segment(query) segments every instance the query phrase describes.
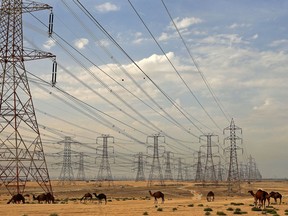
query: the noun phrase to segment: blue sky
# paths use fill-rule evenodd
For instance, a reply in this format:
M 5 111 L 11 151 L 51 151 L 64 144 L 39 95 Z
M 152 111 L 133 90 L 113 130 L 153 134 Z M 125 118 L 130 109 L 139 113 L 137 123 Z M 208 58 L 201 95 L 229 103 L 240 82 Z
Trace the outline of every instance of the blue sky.
M 145 151 L 150 143 L 146 144 L 147 136 L 161 132 L 165 134 L 166 142 L 161 144 L 168 150 L 174 152 L 175 162 L 180 156 L 187 165 L 195 163 L 195 153 L 205 141 L 199 142 L 199 137 L 204 134 L 212 133 L 219 136 L 219 144 L 220 154 L 228 146 L 222 143 L 227 134 L 223 135 L 223 129 L 229 126 L 232 117 L 237 126 L 243 129 L 243 143 L 238 145 L 246 150 L 243 156 L 239 150 L 239 160 L 245 162 L 248 156 L 252 154 L 263 177 L 287 177 L 287 154 L 285 150 L 287 143 L 287 89 L 288 43 L 287 34 L 288 2 L 284 0 L 257 0 L 253 1 L 239 0 L 182 0 L 178 1 L 164 0 L 165 4 L 194 60 L 199 65 L 197 69 L 161 1 L 150 0 L 110 1 L 81 1 L 95 19 L 121 47 L 122 51 L 76 6 L 75 1 L 44 1 L 53 7 L 54 19 L 54 35 L 48 39 L 46 28 L 41 22 L 47 25 L 49 10 L 33 13 L 39 20 L 28 14 L 24 14 L 24 45 L 33 48 L 37 48 L 56 55 L 58 64 L 57 87 L 85 103 L 85 105 L 76 104 L 62 94 L 58 90 L 47 85 L 30 83 L 38 121 L 45 129 L 40 127 L 45 151 L 49 153 L 59 152 L 64 147 L 56 143 L 69 136 L 83 144 L 76 146 L 73 150 L 87 152 L 91 166 L 95 166 L 91 148 L 96 148 L 96 138 L 102 134 L 109 134 L 115 138 L 114 148 L 117 162 L 112 169 L 120 175 L 133 176 L 131 169 L 127 170 L 125 166 L 133 164 L 133 155 Z M 52 62 L 47 60 L 27 62 L 27 70 L 50 83 Z M 51 163 L 56 158 L 48 156 L 49 166 L 57 167 Z M 95 175 L 98 171 L 91 167 L 88 175 Z M 146 26 L 141 21 L 133 9 L 131 3 Z M 182 114 L 171 102 L 181 108 Z M 207 89 L 207 82 L 214 95 Z M 47 129 L 52 128 L 58 132 L 52 132 Z M 177 123 L 173 123 L 172 117 Z

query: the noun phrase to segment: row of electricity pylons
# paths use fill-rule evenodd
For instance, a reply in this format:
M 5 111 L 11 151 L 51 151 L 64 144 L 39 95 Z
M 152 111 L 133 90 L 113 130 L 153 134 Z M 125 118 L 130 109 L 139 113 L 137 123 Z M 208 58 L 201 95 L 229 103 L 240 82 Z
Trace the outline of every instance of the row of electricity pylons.
M 24 62 L 34 60 L 49 58 L 53 60 L 52 79 L 51 85 L 54 86 L 56 82 L 56 56 L 51 53 L 39 50 L 35 50 L 23 47 L 23 33 L 22 14 L 43 10 L 50 10 L 48 32 L 50 37 L 53 30 L 53 18 L 52 7 L 46 4 L 27 1 L 26 3 L 21 0 L 2 0 L 0 14 L 0 60 L 1 64 L 0 79 L 0 153 L 0 180 L 11 195 L 24 193 L 27 182 L 33 180 L 46 192 L 53 193 L 37 121 Z M 233 189 L 234 183 L 239 183 L 239 173 L 237 157 L 237 151 L 238 147 L 237 142 L 239 138 L 235 132 L 241 128 L 236 127 L 232 118 L 230 126 L 226 128 L 231 134 L 224 140 L 230 142 L 230 146 L 227 150 L 230 154 L 228 176 L 229 190 Z M 160 135 L 149 136 L 154 140 L 151 169 L 148 180 L 149 185 L 158 180 L 163 185 L 165 178 L 170 178 L 170 172 L 165 172 L 164 177 L 162 173 L 159 156 L 159 150 L 158 141 Z M 213 135 L 205 135 L 207 138 L 207 154 L 204 174 L 201 173 L 202 167 L 197 165 L 196 179 L 216 179 L 213 161 L 211 139 Z M 113 137 L 107 136 L 100 137 L 103 141 L 103 146 L 97 150 L 102 151 L 101 156 L 101 161 L 98 176 L 101 180 L 112 180 L 112 176 L 108 158 L 108 139 Z M 71 157 L 69 159 L 71 140 L 64 139 L 65 146 L 64 155 L 66 154 L 61 173 L 61 178 L 65 179 L 70 170 Z M 137 173 L 137 180 L 143 179 L 143 174 L 140 166 Z M 79 170 L 83 171 L 83 155 L 80 157 Z M 84 176 L 81 172 L 78 176 Z M 138 159 L 141 161 L 141 154 Z

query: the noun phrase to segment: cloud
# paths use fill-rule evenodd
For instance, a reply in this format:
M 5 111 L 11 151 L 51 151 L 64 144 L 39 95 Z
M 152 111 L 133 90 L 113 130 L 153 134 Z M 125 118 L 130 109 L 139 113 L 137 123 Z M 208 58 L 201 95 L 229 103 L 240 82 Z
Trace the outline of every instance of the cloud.
M 78 39 L 74 41 L 74 45 L 79 49 L 84 49 L 87 44 L 88 46 L 89 40 L 85 38 L 81 38 L 79 39 Z
M 252 25 L 243 23 L 237 24 L 239 23 L 233 23 L 232 25 L 228 26 L 228 28 L 233 29 L 240 28 L 249 27 Z
M 55 41 L 54 40 L 50 38 L 50 39 L 47 40 L 43 45 L 45 48 L 50 50 L 54 45 L 55 47 Z
M 268 45 L 271 47 L 275 47 L 288 46 L 288 40 L 286 39 L 281 39 L 283 40 L 279 40 L 271 41 L 273 42 Z
M 181 19 L 178 17 L 173 20 L 178 29 L 182 29 L 187 28 L 192 25 L 196 24 L 201 23 L 204 21 L 199 18 L 193 17 L 188 17 Z M 170 28 L 174 28 L 174 26 L 172 22 L 170 24 Z
M 105 2 L 107 3 L 101 4 L 96 6 L 96 10 L 100 12 L 104 13 L 112 11 L 118 11 L 120 8 L 116 5 L 109 2 Z

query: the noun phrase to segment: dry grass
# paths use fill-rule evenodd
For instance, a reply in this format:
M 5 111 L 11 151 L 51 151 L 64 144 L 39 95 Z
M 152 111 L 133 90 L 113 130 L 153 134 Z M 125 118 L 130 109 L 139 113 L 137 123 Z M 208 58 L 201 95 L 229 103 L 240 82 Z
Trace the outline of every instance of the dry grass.
M 39 204 L 31 199 L 27 199 L 28 204 L 6 204 L 10 197 L 4 187 L 0 187 L 0 216 L 49 216 L 53 214 L 60 216 L 91 216 L 99 215 L 104 216 L 123 215 L 127 216 L 144 215 L 160 215 L 171 216 L 179 215 L 188 216 L 195 215 L 199 216 L 209 214 L 205 209 L 212 209 L 209 215 L 233 215 L 245 212 L 250 216 L 259 215 L 263 215 L 263 211 L 252 211 L 253 197 L 246 191 L 251 190 L 256 191 L 259 187 L 268 192 L 273 190 L 282 193 L 283 197 L 283 205 L 275 204 L 273 199 L 271 203 L 269 210 L 275 210 L 278 215 L 285 215 L 285 212 L 288 208 L 286 201 L 288 192 L 288 182 L 284 181 L 280 182 L 255 182 L 251 184 L 243 183 L 241 186 L 241 193 L 233 196 L 227 196 L 227 187 L 224 185 L 202 187 L 192 182 L 184 182 L 178 185 L 174 182 L 166 183 L 166 186 L 154 186 L 148 188 L 146 182 L 118 181 L 109 187 L 104 185 L 100 186 L 93 182 L 78 182 L 72 185 L 60 185 L 56 182 L 53 182 L 53 188 L 57 204 Z M 79 200 L 86 192 L 106 193 L 108 200 L 107 205 L 99 204 L 96 200 L 83 202 Z M 154 199 L 149 195 L 148 190 L 156 191 L 161 190 L 165 195 L 165 203 L 161 205 L 161 199 L 158 204 L 154 204 Z M 34 183 L 29 183 L 26 188 L 26 192 L 32 194 L 37 194 L 41 193 L 39 187 Z M 215 202 L 207 202 L 205 196 L 211 189 L 215 194 Z M 276 214 L 267 214 L 271 216 Z

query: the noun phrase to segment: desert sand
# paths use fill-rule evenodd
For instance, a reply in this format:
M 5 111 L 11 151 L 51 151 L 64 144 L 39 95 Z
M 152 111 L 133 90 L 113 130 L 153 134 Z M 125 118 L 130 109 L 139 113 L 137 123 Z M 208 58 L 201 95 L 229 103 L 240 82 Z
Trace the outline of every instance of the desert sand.
M 288 193 L 288 181 L 260 181 L 262 182 L 241 183 L 241 192 L 233 195 L 228 195 L 226 184 L 208 185 L 204 186 L 198 183 L 192 182 L 165 182 L 165 186 L 159 186 L 155 185 L 148 187 L 146 182 L 122 181 L 114 181 L 113 186 L 109 186 L 104 183 L 100 185 L 96 182 L 75 182 L 63 185 L 54 180 L 52 184 L 56 202 L 55 204 L 38 203 L 32 199 L 32 194 L 36 195 L 42 193 L 41 188 L 35 183 L 31 182 L 27 183 L 25 191 L 31 196 L 26 198 L 26 204 L 6 204 L 11 197 L 3 186 L 0 187 L 0 216 L 7 216 L 91 216 L 97 215 L 106 216 L 123 215 L 127 216 L 144 215 L 180 216 L 219 215 L 235 215 L 235 211 L 251 216 L 256 215 L 263 215 L 266 211 L 252 211 L 254 199 L 248 192 L 249 189 L 255 191 L 260 188 L 268 192 L 277 191 L 283 195 L 282 204 L 276 204 L 272 198 L 270 206 L 266 209 L 269 211 L 274 211 L 274 214 L 268 213 L 266 215 L 288 215 L 288 202 L 286 202 Z M 95 193 L 106 193 L 108 201 L 107 204 L 99 204 L 95 197 L 92 201 L 80 201 L 80 199 L 86 192 Z M 149 195 L 149 189 L 153 192 L 160 190 L 165 194 L 165 201 L 162 205 L 161 200 L 154 204 L 154 198 Z M 215 200 L 211 202 L 206 201 L 206 194 L 212 190 L 215 194 Z M 208 209 L 213 210 L 208 213 Z

